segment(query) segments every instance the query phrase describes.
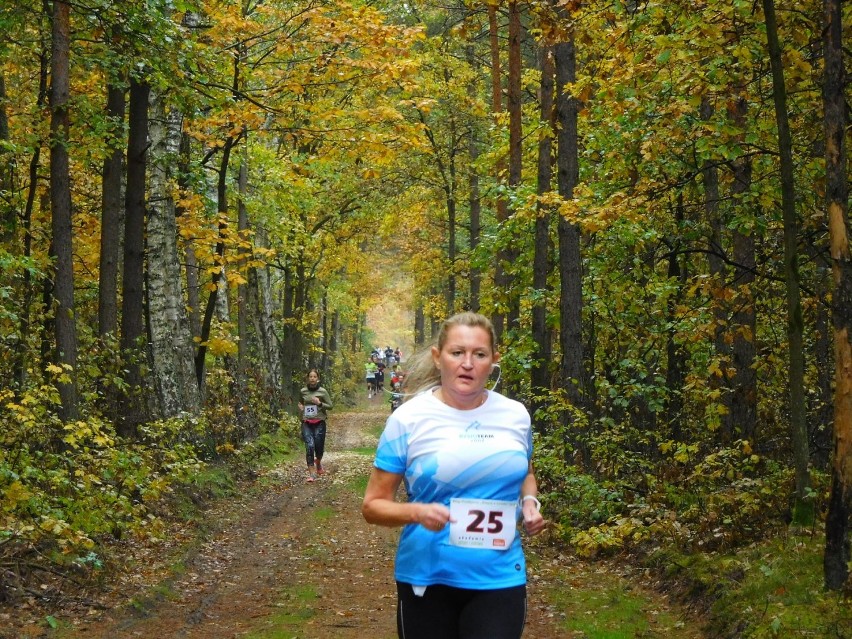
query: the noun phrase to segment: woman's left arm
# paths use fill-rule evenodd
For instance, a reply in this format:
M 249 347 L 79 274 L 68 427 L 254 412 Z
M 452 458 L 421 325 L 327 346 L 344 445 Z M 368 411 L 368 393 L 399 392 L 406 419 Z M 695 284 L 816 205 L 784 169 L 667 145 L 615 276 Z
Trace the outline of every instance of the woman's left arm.
M 532 463 L 529 463 L 528 472 L 521 485 L 521 504 L 525 530 L 530 536 L 538 534 L 545 528 L 546 523 L 539 510 L 540 506 L 537 496 L 538 492 L 537 487 L 537 483 Z M 526 500 L 525 497 L 531 497 Z

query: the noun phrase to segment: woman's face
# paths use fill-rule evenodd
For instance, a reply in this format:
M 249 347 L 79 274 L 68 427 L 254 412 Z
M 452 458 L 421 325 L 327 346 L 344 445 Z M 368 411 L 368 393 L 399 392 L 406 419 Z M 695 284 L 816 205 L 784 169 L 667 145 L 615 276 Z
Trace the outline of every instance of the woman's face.
M 319 381 L 319 377 L 317 373 L 315 371 L 311 371 L 308 376 L 308 385 L 310 386 L 314 386 L 318 385 Z
M 456 325 L 449 329 L 444 346 L 440 351 L 436 348 L 432 349 L 433 360 L 441 375 L 442 392 L 449 393 L 462 397 L 479 394 L 484 389 L 493 366 L 497 362 L 498 354 L 492 351 L 490 335 L 485 328 Z

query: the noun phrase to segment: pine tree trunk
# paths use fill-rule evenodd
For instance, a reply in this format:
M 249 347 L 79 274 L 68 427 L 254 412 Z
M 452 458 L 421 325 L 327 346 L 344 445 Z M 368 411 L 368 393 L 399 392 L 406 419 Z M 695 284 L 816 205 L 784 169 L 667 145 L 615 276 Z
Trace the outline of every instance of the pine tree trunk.
M 540 204 L 534 227 L 533 288 L 536 293 L 532 306 L 532 338 L 536 346 L 531 371 L 531 384 L 533 395 L 532 411 L 534 423 L 539 431 L 543 430 L 543 421 L 536 417 L 537 410 L 543 406 L 549 389 L 550 365 L 552 354 L 550 335 L 547 325 L 547 303 L 549 296 L 548 276 L 550 271 L 550 232 L 552 213 L 548 206 Z M 540 112 L 541 126 L 550 128 L 553 116 L 554 64 L 552 47 L 544 45 L 539 50 L 541 76 L 540 99 Z M 551 191 L 552 185 L 552 137 L 549 131 L 541 134 L 538 146 L 537 194 L 542 195 Z
M 109 152 L 103 163 L 99 283 L 98 288 L 98 336 L 116 335 L 118 324 L 118 280 L 124 217 L 122 201 L 123 155 L 123 132 L 126 108 L 125 89 L 115 82 L 111 82 L 107 88 L 107 99 L 106 112 L 111 124 L 109 147 Z
M 787 329 L 789 356 L 789 384 L 791 441 L 793 448 L 796 477 L 796 504 L 794 508 L 794 521 L 800 524 L 810 524 L 814 517 L 814 502 L 807 497 L 811 484 L 808 466 L 809 458 L 807 429 L 805 407 L 803 321 L 801 304 L 800 281 L 798 266 L 798 252 L 799 226 L 796 214 L 796 200 L 791 136 L 789 127 L 781 50 L 778 35 L 774 0 L 763 0 L 770 61 L 772 70 L 775 113 L 778 130 L 784 234 L 784 253 L 787 313 Z
M 499 42 L 499 27 L 497 17 L 497 5 L 488 3 L 489 36 L 491 59 L 491 80 L 492 110 L 496 124 L 499 114 L 503 111 L 502 98 L 502 77 Z M 508 289 L 508 277 L 505 271 L 505 266 L 498 257 L 495 262 L 494 269 L 491 318 L 493 325 L 497 342 L 501 342 L 505 327 L 505 293 Z M 504 197 L 498 197 L 495 203 L 497 225 L 502 225 L 508 218 L 507 202 Z M 506 168 L 504 160 L 499 160 L 495 167 L 495 180 L 499 185 L 502 181 L 502 175 Z
M 66 367 L 67 381 L 57 382 L 61 402 L 60 416 L 63 421 L 76 419 L 79 411 L 76 384 L 77 346 L 76 319 L 74 312 L 74 291 L 71 195 L 69 161 L 67 149 L 69 126 L 68 106 L 70 87 L 69 69 L 70 59 L 70 4 L 58 0 L 53 3 L 50 107 L 51 111 L 50 169 L 50 185 L 52 228 L 52 245 L 56 260 L 54 281 L 56 346 L 57 361 Z
M 130 78 L 129 129 L 127 160 L 127 179 L 125 199 L 125 226 L 122 288 L 121 334 L 120 343 L 125 362 L 125 380 L 128 390 L 127 400 L 121 403 L 121 412 L 117 429 L 122 436 L 133 438 L 136 434 L 138 425 L 143 421 L 142 383 L 140 365 L 145 351 L 142 342 L 145 336 L 144 323 L 144 246 L 148 129 L 148 100 L 150 88 L 146 82 L 137 78 Z
M 560 311 L 561 381 L 570 402 L 578 409 L 583 407 L 583 393 L 582 294 L 581 233 L 578 225 L 560 216 L 558 226 L 560 277 Z M 565 200 L 572 200 L 579 176 L 578 133 L 577 126 L 578 108 L 577 101 L 565 91 L 565 86 L 576 81 L 575 45 L 573 41 L 556 44 L 555 51 L 557 134 L 557 183 L 560 196 Z
M 480 183 L 479 175 L 476 166 L 480 151 L 480 143 L 475 118 L 471 117 L 469 124 L 469 152 L 470 160 L 468 170 L 469 194 L 469 260 L 469 301 L 468 305 L 471 311 L 479 313 L 480 307 L 481 283 L 481 273 L 479 267 L 475 266 L 473 259 L 480 241 L 481 223 L 481 206 Z M 476 80 L 479 74 L 475 72 L 468 88 L 468 94 L 471 100 L 475 99 L 478 91 Z M 474 47 L 469 45 L 466 51 L 468 62 L 472 68 L 476 68 L 476 59 Z
M 560 216 L 557 229 L 558 237 L 560 284 L 560 325 L 559 342 L 561 351 L 560 370 L 560 381 L 568 400 L 575 411 L 584 411 L 586 407 L 585 392 L 584 354 L 582 328 L 582 275 L 581 232 L 578 225 Z M 573 39 L 555 45 L 555 56 L 557 132 L 557 183 L 559 193 L 563 200 L 572 200 L 579 178 L 578 104 L 576 99 L 565 91 L 565 87 L 576 80 L 576 51 Z M 576 412 L 566 411 L 562 419 L 568 426 L 568 445 L 577 451 L 584 465 L 589 467 L 591 455 L 571 426 L 576 423 Z
M 846 586 L 849 578 L 850 544 L 850 517 L 852 513 L 852 256 L 849 249 L 848 191 L 846 169 L 846 143 L 847 109 L 844 92 L 846 74 L 843 61 L 841 0 L 824 0 L 824 40 L 825 74 L 823 94 L 826 150 L 826 202 L 830 242 L 830 257 L 833 269 L 835 289 L 832 298 L 836 373 L 835 381 L 834 426 L 835 440 L 831 495 L 826 523 L 826 546 L 824 558 L 824 579 L 826 588 L 839 591 Z
M 509 118 L 509 155 L 508 186 L 510 190 L 519 189 L 522 184 L 523 152 L 522 129 L 522 72 L 521 49 L 522 30 L 519 3 L 515 0 L 509 1 L 507 107 Z M 520 312 L 520 303 L 519 294 L 515 289 L 515 277 L 511 270 L 518 260 L 520 253 L 517 238 L 498 252 L 498 260 L 504 264 L 505 292 L 507 298 L 505 327 L 507 331 L 515 331 L 519 330 Z M 507 381 L 505 389 L 514 395 L 514 390 Z M 508 213 L 509 219 L 515 212 L 511 209 Z

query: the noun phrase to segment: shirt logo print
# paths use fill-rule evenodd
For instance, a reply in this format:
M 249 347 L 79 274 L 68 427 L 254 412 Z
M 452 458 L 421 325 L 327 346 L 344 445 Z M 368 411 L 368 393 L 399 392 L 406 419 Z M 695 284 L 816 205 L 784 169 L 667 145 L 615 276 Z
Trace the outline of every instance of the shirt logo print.
M 493 434 L 480 432 L 481 424 L 479 421 L 474 421 L 467 426 L 462 433 L 459 434 L 459 438 L 467 441 L 476 443 L 494 439 L 495 435 Z

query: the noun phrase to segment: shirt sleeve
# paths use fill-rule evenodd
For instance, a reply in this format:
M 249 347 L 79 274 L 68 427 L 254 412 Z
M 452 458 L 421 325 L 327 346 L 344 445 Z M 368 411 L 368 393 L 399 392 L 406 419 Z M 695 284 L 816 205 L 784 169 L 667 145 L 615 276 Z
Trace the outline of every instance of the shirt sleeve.
M 407 465 L 408 449 L 408 434 L 399 421 L 391 415 L 387 422 L 378 444 L 374 466 L 380 470 L 397 474 L 404 474 Z

